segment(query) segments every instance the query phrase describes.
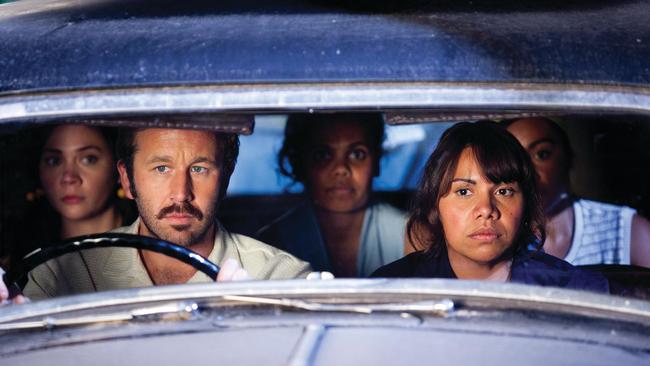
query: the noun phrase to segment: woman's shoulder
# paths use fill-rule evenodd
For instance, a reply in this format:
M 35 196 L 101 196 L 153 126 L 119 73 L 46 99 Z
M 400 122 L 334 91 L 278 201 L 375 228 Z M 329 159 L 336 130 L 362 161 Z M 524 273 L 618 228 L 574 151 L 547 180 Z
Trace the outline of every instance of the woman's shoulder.
M 423 252 L 419 251 L 407 255 L 402 258 L 380 267 L 371 274 L 370 277 L 397 278 L 401 278 L 416 277 L 417 268 L 427 259 L 426 255 Z
M 575 200 L 573 205 L 574 209 L 578 208 L 582 215 L 599 217 L 601 218 L 605 218 L 618 215 L 630 215 L 636 213 L 635 209 L 629 207 L 606 202 L 590 200 L 581 198 Z
M 563 260 L 545 253 L 537 251 L 538 252 L 528 252 L 518 255 L 512 269 L 512 282 L 517 282 L 535 285 L 559 287 L 571 289 L 594 291 L 595 292 L 609 292 L 609 287 L 607 279 L 599 273 L 581 270 Z
M 382 201 L 373 201 L 369 206 L 371 210 L 373 210 L 382 216 L 392 219 L 400 219 L 404 220 L 407 215 L 404 211 L 397 208 L 389 203 Z

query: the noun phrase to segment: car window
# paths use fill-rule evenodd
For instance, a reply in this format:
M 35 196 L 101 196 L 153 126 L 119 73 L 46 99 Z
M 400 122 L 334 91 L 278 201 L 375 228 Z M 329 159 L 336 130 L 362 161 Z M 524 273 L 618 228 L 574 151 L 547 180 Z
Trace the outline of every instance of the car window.
M 571 174 L 571 190 L 576 195 L 590 200 L 628 206 L 642 216 L 648 212 L 648 176 L 636 167 L 647 165 L 649 157 L 645 148 L 648 125 L 644 119 L 626 116 L 619 118 L 611 117 L 587 118 L 576 116 L 568 116 L 557 120 L 568 133 L 574 153 L 574 160 Z M 232 231 L 254 236 L 267 224 L 294 207 L 302 188 L 277 172 L 277 152 L 282 141 L 287 115 L 261 115 L 256 117 L 255 133 L 241 137 L 241 154 L 229 188 L 228 195 L 219 212 L 220 220 Z M 32 215 L 35 205 L 47 207 L 34 164 L 40 160 L 37 130 L 27 128 L 3 137 L 3 148 L 7 153 L 3 155 L 3 194 L 5 198 L 3 209 L 3 253 L 10 253 L 15 243 L 21 243 L 22 234 L 43 223 L 31 223 L 25 220 Z M 437 144 L 441 134 L 456 123 L 447 122 L 392 126 L 387 126 L 383 147 L 386 152 L 381 164 L 382 174 L 376 179 L 373 189 L 391 204 L 407 213 L 418 181 L 422 174 L 422 167 Z M 29 243 L 30 250 L 24 250 L 23 255 L 35 248 L 56 241 L 50 240 L 39 243 Z M 631 186 L 624 183 L 632 180 L 637 182 Z M 618 274 L 623 278 L 633 277 Z

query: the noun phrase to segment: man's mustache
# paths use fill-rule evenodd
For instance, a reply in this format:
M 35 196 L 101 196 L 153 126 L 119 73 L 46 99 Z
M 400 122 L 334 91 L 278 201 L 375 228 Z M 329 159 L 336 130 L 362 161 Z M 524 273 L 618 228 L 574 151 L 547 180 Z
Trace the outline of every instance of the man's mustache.
M 192 205 L 188 202 L 183 202 L 183 205 L 177 204 L 173 204 L 160 210 L 160 212 L 156 215 L 156 219 L 161 219 L 170 214 L 174 213 L 187 214 L 195 217 L 199 220 L 203 220 L 203 214 L 201 210 Z

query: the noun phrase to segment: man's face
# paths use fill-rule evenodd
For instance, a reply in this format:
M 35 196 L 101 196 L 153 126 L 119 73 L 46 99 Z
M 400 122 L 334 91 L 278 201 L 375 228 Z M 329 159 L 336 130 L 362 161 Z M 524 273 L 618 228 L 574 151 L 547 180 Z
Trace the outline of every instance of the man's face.
M 140 235 L 160 238 L 184 246 L 190 246 L 206 238 L 213 230 L 220 189 L 220 180 L 223 164 L 223 150 L 221 141 L 217 141 L 214 133 L 203 131 L 160 129 L 147 129 L 135 133 L 134 142 L 136 147 L 133 159 L 133 182 L 135 186 L 135 198 L 131 194 L 130 184 L 124 165 L 120 163 L 118 167 L 122 184 L 129 198 L 135 199 L 143 224 L 140 228 Z

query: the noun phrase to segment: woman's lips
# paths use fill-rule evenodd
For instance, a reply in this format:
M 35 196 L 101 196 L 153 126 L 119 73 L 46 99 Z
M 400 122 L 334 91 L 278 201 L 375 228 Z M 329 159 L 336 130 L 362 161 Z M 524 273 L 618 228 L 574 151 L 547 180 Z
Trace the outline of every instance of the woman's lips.
M 473 232 L 469 235 L 470 238 L 481 241 L 491 241 L 497 239 L 500 235 L 496 230 L 492 229 L 480 229 Z
M 68 204 L 77 204 L 83 201 L 84 199 L 83 197 L 74 195 L 65 195 L 61 200 L 63 203 Z
M 352 193 L 353 191 L 352 187 L 346 186 L 343 186 L 339 187 L 334 187 L 327 189 L 327 193 L 331 195 L 348 195 Z

